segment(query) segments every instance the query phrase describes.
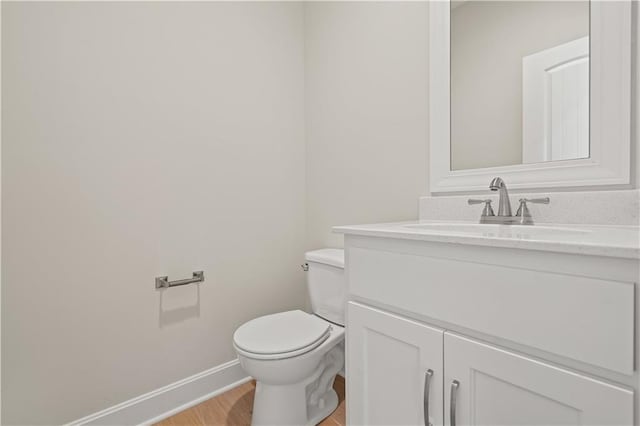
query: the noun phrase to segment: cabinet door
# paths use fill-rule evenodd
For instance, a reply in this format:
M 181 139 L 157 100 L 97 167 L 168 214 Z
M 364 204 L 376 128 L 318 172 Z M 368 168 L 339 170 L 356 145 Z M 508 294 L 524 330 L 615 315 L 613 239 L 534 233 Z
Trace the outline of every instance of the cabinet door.
M 359 425 L 426 425 L 424 412 L 428 411 L 431 425 L 443 425 L 442 400 L 443 360 L 443 330 L 430 327 L 423 324 L 353 302 L 349 302 L 347 314 L 347 374 L 348 424 Z
M 446 332 L 445 337 L 445 412 L 449 425 L 512 425 L 633 425 L 633 391 L 572 372 L 486 344 Z

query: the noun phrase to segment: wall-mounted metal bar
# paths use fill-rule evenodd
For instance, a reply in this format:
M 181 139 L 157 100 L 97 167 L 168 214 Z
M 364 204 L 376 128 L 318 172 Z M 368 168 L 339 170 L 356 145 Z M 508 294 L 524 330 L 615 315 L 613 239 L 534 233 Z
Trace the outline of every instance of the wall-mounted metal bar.
M 195 283 L 199 283 L 204 281 L 204 271 L 197 271 L 193 273 L 193 278 L 171 281 L 168 280 L 168 276 L 156 277 L 155 282 L 155 287 L 157 290 L 162 289 L 173 287 L 186 285 Z

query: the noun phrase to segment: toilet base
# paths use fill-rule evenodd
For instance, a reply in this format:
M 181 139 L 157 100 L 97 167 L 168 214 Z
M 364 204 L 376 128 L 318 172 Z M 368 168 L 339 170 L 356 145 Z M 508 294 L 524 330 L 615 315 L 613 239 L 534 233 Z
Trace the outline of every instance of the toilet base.
M 308 425 L 316 425 L 320 422 L 327 417 L 337 408 L 339 401 L 337 394 L 334 389 L 330 389 L 323 398 L 324 400 L 324 407 L 312 407 L 309 411 L 309 417 L 310 419 Z
M 321 402 L 316 405 L 308 405 L 305 396 L 304 386 L 271 386 L 262 384 L 258 382 L 256 388 L 256 392 L 251 423 L 252 426 L 284 425 L 307 426 L 316 425 L 331 414 L 338 406 L 339 400 L 336 392 L 331 387 L 321 398 Z
M 324 355 L 320 363 L 312 375 L 299 383 L 291 384 L 268 384 L 257 379 L 251 426 L 286 425 L 315 425 L 332 413 L 338 406 L 338 397 L 333 387 L 335 377 L 344 365 L 344 353 L 342 345 L 338 344 Z

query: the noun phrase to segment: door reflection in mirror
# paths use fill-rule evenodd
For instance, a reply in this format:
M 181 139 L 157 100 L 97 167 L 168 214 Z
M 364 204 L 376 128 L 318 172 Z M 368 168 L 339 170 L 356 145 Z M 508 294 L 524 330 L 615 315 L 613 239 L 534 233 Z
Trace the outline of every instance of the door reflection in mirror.
M 581 158 L 589 158 L 589 1 L 488 1 L 451 1 L 451 170 L 471 169 Z

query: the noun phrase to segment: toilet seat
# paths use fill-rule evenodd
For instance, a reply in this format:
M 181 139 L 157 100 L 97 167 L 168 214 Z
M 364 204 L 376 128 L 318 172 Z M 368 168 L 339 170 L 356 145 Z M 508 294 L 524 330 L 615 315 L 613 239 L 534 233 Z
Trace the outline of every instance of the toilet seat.
M 245 356 L 255 359 L 283 359 L 298 356 L 308 352 L 319 346 L 329 337 L 331 330 L 331 324 L 314 315 L 298 310 L 293 310 L 260 317 L 250 321 L 239 327 L 234 334 L 233 342 L 236 350 Z

